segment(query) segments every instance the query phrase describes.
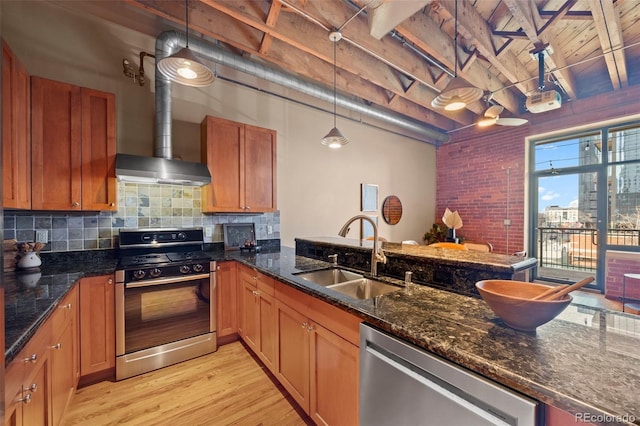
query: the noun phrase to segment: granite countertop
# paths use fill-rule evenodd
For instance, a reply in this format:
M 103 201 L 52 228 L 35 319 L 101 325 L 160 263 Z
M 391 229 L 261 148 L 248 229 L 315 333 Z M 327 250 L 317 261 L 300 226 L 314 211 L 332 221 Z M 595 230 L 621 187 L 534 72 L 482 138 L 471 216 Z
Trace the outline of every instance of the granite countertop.
M 424 245 L 412 245 L 390 242 L 382 242 L 381 246 L 387 257 L 401 257 L 407 259 L 431 259 L 443 264 L 450 264 L 456 266 L 463 265 L 468 268 L 477 265 L 481 265 L 483 269 L 506 270 L 513 272 L 528 269 L 537 264 L 537 258 L 523 257 L 470 250 L 454 250 L 432 247 Z M 312 242 L 316 244 L 325 244 L 331 246 L 340 246 L 357 249 L 363 248 L 370 250 L 373 245 L 373 241 L 333 237 L 307 237 L 303 238 L 296 238 L 296 240 Z
M 42 324 L 51 314 L 57 305 L 80 278 L 87 276 L 107 275 L 113 273 L 117 262 L 110 252 L 108 255 L 86 256 L 79 260 L 66 255 L 56 256 L 55 260 L 45 259 L 39 272 L 28 272 L 20 271 L 3 273 L 3 279 L 5 294 L 5 365 L 9 364 Z
M 640 397 L 635 388 L 640 379 L 640 317 L 572 304 L 554 320 L 538 328 L 535 333 L 519 332 L 505 326 L 482 300 L 417 284 L 380 297 L 376 304 L 371 300 L 357 300 L 299 278 L 296 273 L 331 266 L 325 262 L 295 255 L 294 248 L 283 247 L 277 250 L 247 253 L 214 251 L 210 253 L 216 261 L 236 260 L 305 292 L 357 315 L 366 322 L 521 393 L 570 413 L 590 413 L 593 424 L 640 423 Z M 6 344 L 5 353 L 8 360 L 12 359 L 76 281 L 83 276 L 108 274 L 114 271 L 116 262 L 104 260 L 93 262 L 63 262 L 48 265 L 36 286 L 22 283 L 14 273 L 5 274 Z M 399 285 L 399 280 L 380 278 Z

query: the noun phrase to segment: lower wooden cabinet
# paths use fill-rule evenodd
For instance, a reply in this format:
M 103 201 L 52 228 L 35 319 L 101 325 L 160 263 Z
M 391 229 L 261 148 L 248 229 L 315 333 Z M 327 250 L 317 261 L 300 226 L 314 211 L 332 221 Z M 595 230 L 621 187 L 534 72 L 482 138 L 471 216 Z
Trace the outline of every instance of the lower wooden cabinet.
M 238 333 L 238 304 L 237 265 L 236 261 L 218 262 L 216 274 L 216 328 L 217 338 L 220 345 L 220 339 Z
M 359 416 L 359 318 L 338 308 L 261 274 L 243 265 L 238 265 L 239 333 L 244 341 L 272 372 L 292 397 L 317 424 L 330 425 L 358 425 Z
M 42 425 L 60 425 L 63 414 L 75 391 L 77 383 L 77 347 L 78 332 L 77 323 L 78 293 L 76 285 L 56 307 L 52 315 L 38 330 L 21 351 L 7 367 L 5 382 L 5 425 L 21 426 Z
M 277 299 L 276 303 L 278 335 L 278 361 L 275 374 L 284 387 L 317 424 L 336 425 L 358 425 L 358 388 L 359 348 L 308 317 L 310 311 L 306 310 L 304 315 Z
M 271 371 L 274 371 L 276 356 L 276 337 L 275 314 L 274 283 L 272 279 L 250 268 L 239 264 L 238 272 L 240 299 L 240 319 L 239 332 L 241 337 Z
M 79 372 L 78 323 L 78 288 L 76 285 L 58 306 L 51 319 L 52 323 L 52 337 L 50 349 L 51 381 L 51 405 L 52 425 L 60 424 L 62 417 L 74 394 L 79 380 Z
M 83 382 L 87 376 L 100 377 L 104 375 L 113 375 L 115 370 L 115 296 L 113 278 L 110 274 L 104 276 L 84 277 L 80 281 L 80 375 Z

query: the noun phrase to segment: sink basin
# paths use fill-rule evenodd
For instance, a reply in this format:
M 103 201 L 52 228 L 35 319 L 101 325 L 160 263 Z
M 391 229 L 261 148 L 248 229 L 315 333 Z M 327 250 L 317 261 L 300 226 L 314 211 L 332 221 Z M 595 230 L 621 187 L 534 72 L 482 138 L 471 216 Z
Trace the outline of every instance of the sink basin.
M 354 280 L 364 278 L 361 274 L 338 268 L 333 268 L 327 269 L 318 270 L 296 274 L 296 276 L 303 279 L 322 286 L 329 286 Z
M 353 298 L 360 299 L 369 299 L 402 289 L 396 286 L 378 281 L 365 278 L 362 278 L 329 286 L 330 289 L 335 290 Z

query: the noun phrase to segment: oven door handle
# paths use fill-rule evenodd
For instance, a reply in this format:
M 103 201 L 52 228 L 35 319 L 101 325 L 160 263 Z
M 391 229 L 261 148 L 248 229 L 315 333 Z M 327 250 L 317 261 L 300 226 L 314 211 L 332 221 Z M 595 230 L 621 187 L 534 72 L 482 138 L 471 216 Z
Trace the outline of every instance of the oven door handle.
M 210 278 L 210 273 L 202 273 L 193 275 L 164 278 L 126 283 L 124 288 L 135 288 L 169 284 L 191 281 Z

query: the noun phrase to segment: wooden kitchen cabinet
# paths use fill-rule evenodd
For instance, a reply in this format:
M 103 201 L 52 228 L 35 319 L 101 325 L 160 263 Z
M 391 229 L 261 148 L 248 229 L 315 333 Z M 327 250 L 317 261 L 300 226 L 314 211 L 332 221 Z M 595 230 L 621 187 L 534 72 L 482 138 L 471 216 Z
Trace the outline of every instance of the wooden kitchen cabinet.
M 21 209 L 31 209 L 31 164 L 30 111 L 30 76 L 3 39 L 2 44 L 2 82 L 3 86 L 2 107 L 2 141 L 3 197 L 3 204 L 4 208 Z
M 274 371 L 276 359 L 276 334 L 275 311 L 274 284 L 272 279 L 250 268 L 240 265 L 238 267 L 240 298 L 240 335 L 247 344 L 270 370 Z
M 61 423 L 62 417 L 75 392 L 79 378 L 78 316 L 78 286 L 75 286 L 57 307 L 51 318 L 52 324 L 52 338 L 50 347 L 51 381 L 51 408 L 52 424 L 57 425 Z
M 359 353 L 358 340 L 360 319 L 329 304 L 302 293 L 284 284 L 276 282 L 277 360 L 275 375 L 284 387 L 317 424 L 357 425 L 359 420 Z
M 16 356 L 7 367 L 5 379 L 5 424 L 18 426 L 37 425 L 51 425 L 50 384 L 51 369 L 49 353 L 52 337 L 52 330 L 51 321 L 47 319 L 25 346 Z
M 231 341 L 228 339 L 224 339 L 238 334 L 238 296 L 237 273 L 237 263 L 233 261 L 217 263 L 216 280 L 217 284 L 216 289 L 216 324 L 218 345 L 220 345 L 221 341 L 226 342 Z
M 102 276 L 86 277 L 80 280 L 79 296 L 80 300 L 80 376 L 83 383 L 90 382 L 111 376 L 115 373 L 115 296 L 113 279 L 111 275 Z
M 115 146 L 115 95 L 38 77 L 31 77 L 31 100 L 32 122 L 31 126 L 32 208 L 36 210 L 116 210 Z
M 276 210 L 276 131 L 214 117 L 208 116 L 201 123 L 202 151 L 202 159 L 206 161 L 212 176 L 212 183 L 203 188 L 203 212 L 235 212 L 252 213 L 271 212 Z

